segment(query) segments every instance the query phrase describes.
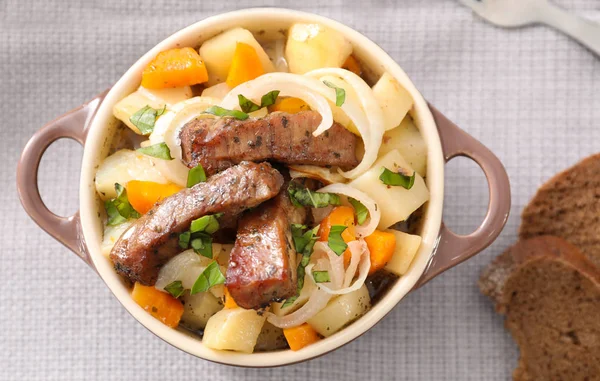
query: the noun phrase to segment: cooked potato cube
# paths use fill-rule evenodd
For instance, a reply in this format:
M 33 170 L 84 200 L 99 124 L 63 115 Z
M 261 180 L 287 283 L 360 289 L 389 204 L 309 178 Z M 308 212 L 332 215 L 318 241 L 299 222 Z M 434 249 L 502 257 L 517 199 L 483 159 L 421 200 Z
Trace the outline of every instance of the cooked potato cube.
M 414 102 L 410 93 L 399 84 L 396 79 L 386 72 L 382 76 L 378 81 L 373 88 L 374 95 L 381 107 L 384 115 L 386 130 L 389 130 L 398 126 L 411 108 Z
M 288 32 L 288 37 L 285 51 L 285 55 L 291 73 L 302 74 L 315 69 L 329 67 L 340 68 L 352 52 L 352 45 L 341 33 L 318 24 L 312 24 L 298 23 L 291 26 Z
M 392 233 L 396 236 L 396 244 L 394 253 L 390 261 L 386 264 L 385 269 L 399 276 L 405 275 L 420 246 L 422 239 L 419 235 L 413 235 L 390 229 L 386 231 Z
M 397 222 L 406 220 L 411 214 L 429 199 L 429 192 L 422 177 L 416 172 L 414 184 L 410 190 L 400 186 L 389 186 L 385 184 L 379 179 L 384 167 L 393 172 L 414 173 L 413 169 L 397 150 L 392 150 L 385 155 L 377 160 L 369 170 L 351 182 L 350 185 L 355 188 L 360 190 L 370 196 L 381 207 L 381 218 L 378 227 L 381 230 L 385 230 Z
M 200 48 L 199 52 L 207 67 L 209 77 L 208 84 L 212 86 L 225 81 L 227 78 L 237 44 L 239 42 L 247 44 L 253 47 L 258 55 L 263 66 L 264 72 L 270 72 L 274 71 L 274 67 L 268 56 L 260 44 L 259 44 L 250 31 L 242 28 L 235 28 L 224 32 L 204 42 Z
M 139 130 L 130 120 L 131 116 L 144 107 L 149 106 L 160 111 L 165 106 L 168 108 L 177 103 L 192 97 L 192 90 L 188 85 L 186 87 L 155 90 L 147 89 L 141 87 L 136 91 L 119 101 L 113 108 L 113 115 L 120 120 L 137 134 L 141 134 Z
M 129 220 L 125 222 L 118 225 L 112 226 L 106 226 L 104 230 L 103 240 L 101 246 L 101 250 L 102 254 L 108 257 L 112 249 L 116 242 L 129 226 L 131 226 L 132 221 Z
M 107 200 L 116 197 L 115 182 L 124 186 L 132 180 L 150 181 L 165 184 L 169 182 L 157 168 L 151 157 L 132 150 L 123 149 L 116 152 L 105 159 L 100 165 L 96 173 L 95 184 L 97 192 L 102 200 Z
M 364 314 L 370 308 L 370 298 L 367 288 L 364 284 L 361 288 L 353 292 L 337 297 L 329 302 L 327 306 L 313 317 L 307 321 L 309 325 L 313 327 L 322 336 L 327 337 L 332 335 Z
M 383 138 L 382 144 L 379 151 L 379 157 L 383 156 L 392 150 L 397 149 L 414 170 L 423 177 L 426 175 L 427 159 L 427 146 L 418 129 L 415 125 L 409 114 L 403 120 L 399 126 L 386 132 Z
M 282 329 L 275 326 L 268 322 L 263 325 L 260 335 L 258 337 L 257 342 L 254 348 L 255 351 L 271 351 L 279 349 L 283 349 L 288 346 Z
M 261 316 L 254 310 L 248 310 L 239 308 L 233 309 L 224 309 L 218 312 L 209 319 L 204 330 L 203 344 L 210 348 L 220 350 L 230 350 L 248 353 L 252 353 L 256 344 L 259 335 L 266 320 L 265 315 Z
M 209 318 L 215 314 L 223 308 L 222 302 L 209 292 L 204 292 L 191 295 L 186 292 L 182 298 L 184 305 L 184 311 L 181 319 L 181 323 L 190 329 L 197 330 L 205 328 Z

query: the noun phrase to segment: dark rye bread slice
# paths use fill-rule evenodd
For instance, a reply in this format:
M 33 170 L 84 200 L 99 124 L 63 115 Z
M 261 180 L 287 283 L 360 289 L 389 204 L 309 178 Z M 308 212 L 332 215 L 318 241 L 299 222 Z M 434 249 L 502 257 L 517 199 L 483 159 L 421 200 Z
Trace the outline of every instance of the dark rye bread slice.
M 570 168 L 555 176 L 542 186 L 522 214 L 522 222 L 519 233 L 521 239 L 542 235 L 551 235 L 561 237 L 574 244 L 593 262 L 600 267 L 600 154 L 587 158 Z
M 506 316 L 505 325 L 520 348 L 519 367 L 512 373 L 515 381 L 555 380 L 559 381 L 600 380 L 600 271 L 574 246 L 559 237 L 541 236 L 526 240 L 522 240 L 494 260 L 481 276 L 479 283 L 481 291 L 495 302 L 497 311 Z

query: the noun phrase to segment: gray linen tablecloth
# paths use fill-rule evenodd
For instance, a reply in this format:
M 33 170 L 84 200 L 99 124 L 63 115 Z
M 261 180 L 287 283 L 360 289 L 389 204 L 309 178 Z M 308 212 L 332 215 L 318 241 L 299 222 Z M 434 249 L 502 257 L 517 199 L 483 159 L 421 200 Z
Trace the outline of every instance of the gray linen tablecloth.
M 520 211 L 539 185 L 559 170 L 600 149 L 600 59 L 568 38 L 543 26 L 507 31 L 486 24 L 453 0 L 401 1 L 346 1 L 336 0 L 264 1 L 165 0 L 148 3 L 140 1 L 44 1 L 0 0 L 0 182 L 0 229 L 3 248 L 0 257 L 0 379 L 5 380 L 186 380 L 190 379 L 225 380 L 508 380 L 519 353 L 486 299 L 477 292 L 476 281 L 483 266 L 515 240 Z M 407 71 L 426 98 L 464 129 L 490 147 L 504 162 L 512 180 L 513 213 L 502 236 L 486 251 L 408 296 L 390 315 L 360 339 L 331 354 L 310 362 L 279 369 L 247 370 L 213 364 L 186 354 L 157 339 L 127 314 L 93 271 L 42 231 L 23 213 L 15 189 L 16 161 L 26 141 L 43 124 L 78 105 L 114 83 L 139 56 L 174 31 L 210 15 L 243 7 L 280 6 L 315 12 L 350 25 L 382 46 Z M 458 159 L 447 165 L 445 211 L 445 221 L 458 232 L 468 233 L 481 221 L 488 198 L 486 182 L 478 167 L 465 159 Z M 81 149 L 76 143 L 61 141 L 51 147 L 40 168 L 40 185 L 44 199 L 59 214 L 68 215 L 76 210 Z M 596 0 L 562 0 L 561 6 L 600 20 L 600 3 Z

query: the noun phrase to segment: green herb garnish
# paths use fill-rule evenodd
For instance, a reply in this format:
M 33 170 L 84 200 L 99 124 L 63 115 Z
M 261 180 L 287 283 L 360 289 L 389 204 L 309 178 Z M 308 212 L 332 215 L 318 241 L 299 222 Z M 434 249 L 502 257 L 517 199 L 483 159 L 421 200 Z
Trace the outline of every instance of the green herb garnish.
M 241 94 L 238 94 L 238 98 L 240 107 L 242 111 L 246 113 L 250 113 L 259 110 L 259 109 L 273 105 L 275 103 L 280 92 L 279 90 L 274 90 L 269 92 L 261 97 L 261 104 L 259 105 L 253 102 Z
M 213 286 L 225 283 L 225 278 L 221 271 L 219 266 L 217 262 L 213 260 L 204 270 L 199 276 L 192 287 L 190 291 L 190 295 L 193 295 L 197 293 L 204 292 L 208 291 Z
M 328 271 L 314 271 L 312 272 L 315 283 L 321 283 L 330 282 L 330 279 Z
M 346 95 L 345 93 L 345 89 L 338 87 L 334 84 L 328 81 L 323 81 L 324 84 L 329 87 L 335 89 L 336 95 L 336 106 L 340 107 L 344 104 Z
M 126 189 L 120 183 L 115 183 L 115 188 L 117 195 L 117 197 L 113 199 L 105 201 L 104 206 L 108 216 L 107 225 L 114 226 L 121 224 L 130 218 L 139 218 L 140 214 L 132 207 L 128 200 Z
M 187 183 L 187 187 L 190 188 L 195 185 L 202 182 L 206 182 L 207 178 L 204 170 L 201 164 L 198 164 L 197 166 L 193 168 L 188 172 Z
M 341 235 L 347 228 L 347 226 L 341 225 L 332 225 L 328 237 L 328 244 L 331 250 L 335 252 L 338 256 L 342 255 L 348 246 L 345 242 Z
M 239 120 L 245 120 L 250 116 L 246 113 L 241 111 L 235 110 L 230 110 L 217 106 L 211 106 L 202 113 L 211 114 L 219 117 L 223 117 L 228 116 L 233 117 Z
M 170 293 L 173 297 L 178 298 L 183 294 L 185 290 L 183 286 L 181 281 L 177 280 L 164 287 L 164 290 Z
M 330 205 L 340 205 L 340 197 L 336 194 L 331 193 L 315 192 L 303 187 L 296 182 L 290 182 L 288 189 L 288 193 L 293 204 L 298 207 L 303 206 L 309 206 L 317 208 L 321 208 Z
M 166 110 L 166 104 L 162 109 L 158 110 L 151 107 L 147 105 L 133 114 L 129 119 L 132 124 L 138 128 L 142 135 L 147 135 L 153 132 L 155 125 L 156 119 L 163 114 Z
M 203 233 L 195 233 L 192 238 L 190 244 L 194 252 L 207 258 L 211 259 L 213 258 L 212 245 L 212 238 L 210 235 Z
M 165 160 L 173 160 L 170 154 L 170 150 L 166 143 L 162 142 L 157 144 L 137 149 L 137 151 L 146 155 L 154 157 Z
M 189 247 L 190 242 L 191 234 L 188 230 L 187 232 L 181 233 L 179 236 L 179 247 L 181 247 L 183 249 L 188 249 Z
M 348 196 L 348 200 L 355 210 L 358 225 L 362 225 L 364 223 L 369 215 L 369 212 L 367 208 L 359 201 L 353 198 L 349 197 Z
M 317 239 L 318 226 L 305 232 L 303 231 L 307 227 L 304 225 L 296 224 L 292 224 L 291 228 L 292 232 L 292 236 L 297 253 L 302 254 L 301 260 L 297 267 L 297 295 L 287 299 L 282 306 L 283 309 L 293 304 L 299 295 L 302 289 L 304 284 L 305 268 L 308 264 L 313 250 L 314 245 Z
M 191 224 L 190 229 L 190 233 L 205 232 L 203 233 L 211 234 L 215 233 L 219 228 L 219 224 L 218 220 L 224 213 L 219 213 L 214 215 L 206 215 L 195 220 Z
M 416 171 L 410 176 L 404 175 L 406 174 L 391 171 L 383 166 L 383 171 L 379 177 L 379 178 L 385 185 L 392 186 L 401 186 L 406 189 L 411 189 L 415 182 Z

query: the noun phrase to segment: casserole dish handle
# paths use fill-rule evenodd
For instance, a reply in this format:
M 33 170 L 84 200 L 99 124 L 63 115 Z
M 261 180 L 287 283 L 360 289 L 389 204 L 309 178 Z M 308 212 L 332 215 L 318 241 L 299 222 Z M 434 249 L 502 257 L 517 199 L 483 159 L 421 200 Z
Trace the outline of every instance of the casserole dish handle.
M 498 158 L 487 148 L 481 143 L 458 127 L 433 106 L 429 105 L 437 126 L 441 140 L 444 157 L 446 163 L 455 157 L 461 156 L 466 157 L 474 161 L 481 167 L 488 181 L 489 195 L 489 202 L 486 215 L 482 223 L 473 233 L 466 235 L 459 235 L 453 232 L 442 222 L 437 246 L 424 273 L 417 283 L 416 289 L 448 269 L 457 265 L 483 250 L 495 240 L 502 230 L 508 218 L 511 204 L 510 185 L 506 170 Z
M 29 215 L 41 228 L 76 254 L 88 264 L 92 265 L 87 253 L 81 232 L 79 212 L 67 217 L 59 216 L 50 211 L 41 198 L 38 187 L 38 170 L 41 159 L 47 148 L 54 142 L 60 139 L 67 138 L 84 145 L 90 123 L 106 93 L 106 91 L 88 102 L 52 121 L 36 132 L 26 145 L 19 161 L 17 171 L 17 188 L 21 202 L 25 210 Z

